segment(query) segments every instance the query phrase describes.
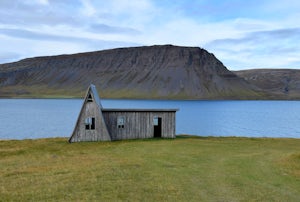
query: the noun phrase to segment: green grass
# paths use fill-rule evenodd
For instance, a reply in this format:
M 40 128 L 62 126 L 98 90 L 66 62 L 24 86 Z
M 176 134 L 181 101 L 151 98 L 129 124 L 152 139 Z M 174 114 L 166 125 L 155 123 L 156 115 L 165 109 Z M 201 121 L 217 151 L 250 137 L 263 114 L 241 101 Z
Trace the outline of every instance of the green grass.
M 185 137 L 181 136 L 174 140 L 170 139 L 132 140 L 127 141 L 78 143 L 69 144 L 65 138 L 60 138 L 16 141 L 17 140 L 0 141 L 0 201 L 300 201 L 300 139 L 236 138 L 217 138 Z

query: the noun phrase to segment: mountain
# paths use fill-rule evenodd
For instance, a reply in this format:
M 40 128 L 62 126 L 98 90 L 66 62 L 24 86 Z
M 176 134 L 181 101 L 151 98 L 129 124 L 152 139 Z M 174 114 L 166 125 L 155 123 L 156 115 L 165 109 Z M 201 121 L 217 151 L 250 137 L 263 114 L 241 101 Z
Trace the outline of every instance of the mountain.
M 212 54 L 203 49 L 196 47 L 182 47 L 169 45 L 122 48 L 77 54 L 42 57 L 31 58 L 22 60 L 17 62 L 4 64 L 0 65 L 0 97 L 80 97 L 84 96 L 84 92 L 91 82 L 95 84 L 100 92 L 100 96 L 108 98 L 183 99 L 256 99 L 261 97 L 265 94 L 254 86 L 230 71 Z
M 270 95 L 269 99 L 300 99 L 300 70 L 292 69 L 253 69 L 251 70 L 235 71 L 234 73 L 243 78 L 250 83 L 269 93 Z

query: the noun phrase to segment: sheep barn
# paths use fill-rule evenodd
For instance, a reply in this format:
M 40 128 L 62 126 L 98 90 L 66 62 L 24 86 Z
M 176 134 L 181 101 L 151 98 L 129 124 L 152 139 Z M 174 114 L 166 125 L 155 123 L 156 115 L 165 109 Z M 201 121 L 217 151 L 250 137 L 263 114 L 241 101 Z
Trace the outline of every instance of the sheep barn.
M 118 108 L 120 109 L 103 108 L 97 91 L 95 85 L 91 84 L 88 88 L 82 107 L 72 134 L 69 140 L 70 143 L 74 142 L 93 141 L 108 141 L 130 139 L 159 138 L 175 138 L 176 136 L 175 130 L 176 126 L 176 112 L 179 109 L 126 109 Z

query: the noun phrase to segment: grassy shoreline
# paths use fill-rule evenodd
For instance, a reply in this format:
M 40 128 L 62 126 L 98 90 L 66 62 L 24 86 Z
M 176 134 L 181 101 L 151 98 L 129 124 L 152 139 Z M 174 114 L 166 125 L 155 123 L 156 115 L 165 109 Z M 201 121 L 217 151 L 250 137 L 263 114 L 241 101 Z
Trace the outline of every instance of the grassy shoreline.
M 175 139 L 162 139 L 132 140 L 109 142 L 89 142 L 69 144 L 66 138 L 53 138 L 29 140 L 8 140 L 0 141 L 0 201 L 123 201 L 298 201 L 300 197 L 300 139 L 286 138 L 255 138 L 233 137 L 208 137 L 180 136 Z

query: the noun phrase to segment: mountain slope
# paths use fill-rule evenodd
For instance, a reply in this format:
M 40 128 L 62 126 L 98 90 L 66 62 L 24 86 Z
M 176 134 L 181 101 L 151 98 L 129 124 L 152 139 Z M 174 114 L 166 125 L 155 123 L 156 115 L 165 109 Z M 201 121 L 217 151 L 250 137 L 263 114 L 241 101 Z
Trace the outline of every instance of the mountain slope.
M 46 57 L 41 57 L 25 59 L 18 62 L 5 64 L 0 65 L 0 97 L 64 97 L 83 96 L 85 90 L 90 83 L 94 83 L 100 92 L 100 96 L 108 98 L 132 98 L 167 99 L 255 99 L 263 94 L 255 87 L 228 70 L 213 54 L 209 53 L 205 50 L 197 47 L 182 47 L 167 45 L 155 46 L 114 49 L 94 52 Z
M 250 83 L 270 93 L 271 95 L 270 99 L 300 99 L 300 70 L 292 69 L 253 69 L 251 70 L 235 71 L 234 73 L 248 81 Z

